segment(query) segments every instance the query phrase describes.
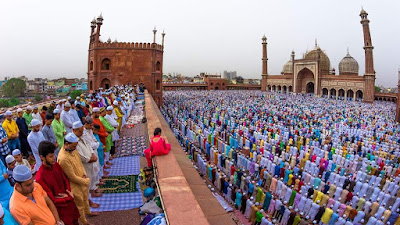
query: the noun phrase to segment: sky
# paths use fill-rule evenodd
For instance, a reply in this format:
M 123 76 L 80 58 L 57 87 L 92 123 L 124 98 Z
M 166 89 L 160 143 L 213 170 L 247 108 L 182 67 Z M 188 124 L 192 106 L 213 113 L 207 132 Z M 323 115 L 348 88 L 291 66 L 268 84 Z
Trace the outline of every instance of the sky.
M 161 31 L 165 30 L 164 64 L 163 69 L 164 73 L 180 73 L 186 76 L 194 76 L 202 72 L 213 74 L 236 70 L 239 76 L 261 79 L 262 35 L 266 35 L 268 39 L 268 58 L 269 74 L 280 74 L 283 66 L 289 59 L 292 50 L 296 51 L 296 59 L 301 58 L 307 50 L 312 50 L 316 39 L 319 45 L 326 53 L 337 72 L 339 62 L 346 55 L 347 47 L 360 66 L 359 74 L 364 74 L 364 64 L 363 35 L 359 15 L 362 6 L 369 14 L 370 27 L 374 52 L 376 84 L 391 87 L 395 87 L 399 68 L 400 36 L 398 9 L 400 9 L 400 1 L 396 0 L 377 1 L 369 0 L 280 0 L 251 0 L 247 1 L 227 0 L 178 1 L 174 0 L 131 1 L 109 0 L 62 1 L 46 0 L 35 1 L 29 0 L 1 0 L 0 8 L 0 80 L 7 76 L 45 77 L 49 78 L 66 77 L 86 77 L 90 24 L 92 19 L 102 13 L 104 19 L 100 37 L 104 42 L 109 38 L 123 42 L 152 42 L 154 25 L 158 29 L 157 42 L 161 43 Z

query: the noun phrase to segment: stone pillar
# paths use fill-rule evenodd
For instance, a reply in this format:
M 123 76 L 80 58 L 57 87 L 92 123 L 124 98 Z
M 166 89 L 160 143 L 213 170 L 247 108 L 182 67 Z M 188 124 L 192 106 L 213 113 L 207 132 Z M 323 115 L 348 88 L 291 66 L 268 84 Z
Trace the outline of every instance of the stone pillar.
M 344 96 L 344 101 L 347 101 L 347 91 L 345 91 Z
M 263 53 L 262 60 L 262 74 L 261 89 L 262 91 L 266 91 L 268 83 L 267 80 L 268 71 L 268 67 L 267 48 L 267 39 L 265 35 L 262 38 L 262 55 Z
M 336 100 L 337 100 L 339 95 L 339 91 L 336 91 Z

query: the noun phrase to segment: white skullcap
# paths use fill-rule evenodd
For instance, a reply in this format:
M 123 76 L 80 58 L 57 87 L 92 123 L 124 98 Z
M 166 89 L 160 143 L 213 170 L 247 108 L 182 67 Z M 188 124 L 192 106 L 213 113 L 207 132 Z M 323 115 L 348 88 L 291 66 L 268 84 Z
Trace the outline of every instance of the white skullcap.
M 118 101 L 115 100 L 113 103 L 113 105 L 117 105 L 116 106 L 118 105 Z
M 27 109 L 29 111 L 33 110 L 32 109 L 32 106 L 27 106 L 26 110 Z
M 31 122 L 31 126 L 33 127 L 41 124 L 41 122 L 37 119 L 33 119 Z
M 79 100 L 81 98 L 78 96 L 75 98 Z
M 61 112 L 60 111 L 59 109 L 54 109 L 53 114 L 57 114 Z
M 65 140 L 69 142 L 70 143 L 75 143 L 79 141 L 78 137 L 73 133 L 69 133 L 65 136 Z
M 20 108 L 18 108 L 17 111 L 17 113 L 24 111 Z
M 68 102 L 66 102 L 64 106 L 67 107 L 71 107 L 71 104 Z
M 12 151 L 12 155 L 15 156 L 21 154 L 21 151 L 19 149 L 15 149 Z
M 15 158 L 11 155 L 7 155 L 7 157 L 5 159 L 6 163 L 9 164 L 13 162 L 14 160 L 15 162 Z
M 93 112 L 100 112 L 100 108 L 96 107 L 94 109 L 93 107 Z
M 83 125 L 81 121 L 77 121 L 73 123 L 73 127 L 71 128 L 76 129 L 81 128 Z
M 69 95 L 67 99 L 70 100 L 71 100 L 71 97 Z
M 19 165 L 15 167 L 13 171 L 13 176 L 14 180 L 18 181 L 19 182 L 23 182 L 28 180 L 32 178 L 32 173 L 30 168 L 29 168 L 25 165 Z
M 12 112 L 8 110 L 8 111 L 5 112 L 5 116 L 11 116 L 12 114 Z
M 105 109 L 108 110 L 113 110 L 113 107 L 111 106 L 109 106 Z
M 38 109 L 38 106 L 36 105 L 32 107 L 34 108 L 32 109 Z

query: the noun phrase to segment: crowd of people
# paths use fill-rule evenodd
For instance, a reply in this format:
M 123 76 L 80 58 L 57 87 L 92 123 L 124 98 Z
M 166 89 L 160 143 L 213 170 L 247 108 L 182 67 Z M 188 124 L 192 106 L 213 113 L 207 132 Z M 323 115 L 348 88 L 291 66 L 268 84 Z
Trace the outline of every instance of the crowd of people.
M 372 104 L 334 100 L 298 94 L 283 94 L 254 91 L 225 91 L 221 92 L 193 91 L 164 92 L 164 104 L 161 109 L 164 116 L 201 175 L 211 183 L 218 192 L 252 224 L 280 224 L 284 225 L 313 224 L 346 225 L 350 224 L 365 225 L 399 224 L 400 190 L 399 186 L 400 162 L 399 146 L 400 140 L 400 126 L 395 121 L 395 108 L 393 103 L 376 102 Z
M 87 216 L 95 216 L 99 214 L 91 211 L 90 207 L 97 209 L 100 205 L 90 200 L 89 195 L 93 198 L 103 196 L 99 186 L 105 183 L 103 179 L 108 176 L 107 170 L 113 165 L 112 160 L 115 155 L 119 139 L 119 132 L 125 124 L 128 117 L 135 109 L 134 105 L 137 94 L 143 91 L 144 87 L 125 85 L 123 86 L 115 86 L 107 90 L 99 89 L 90 94 L 51 102 L 49 106 L 38 107 L 31 104 L 25 108 L 18 108 L 15 115 L 10 110 L 4 113 L 5 118 L 0 127 L 0 191 L 0 224 L 69 224 L 73 225 L 82 224 L 89 224 Z

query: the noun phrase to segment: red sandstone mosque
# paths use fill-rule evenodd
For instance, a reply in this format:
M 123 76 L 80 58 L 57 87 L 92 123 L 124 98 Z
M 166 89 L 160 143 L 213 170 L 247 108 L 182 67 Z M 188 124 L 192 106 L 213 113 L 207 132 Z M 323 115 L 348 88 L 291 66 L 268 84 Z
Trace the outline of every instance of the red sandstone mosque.
M 100 38 L 100 29 L 103 23 L 103 19 L 101 15 L 91 22 L 91 28 L 88 59 L 88 84 L 91 91 L 101 87 L 105 89 L 111 86 L 125 84 L 144 84 L 158 105 L 162 105 L 162 90 L 178 90 L 182 89 L 203 90 L 254 90 L 271 91 L 287 93 L 312 93 L 319 96 L 350 101 L 358 100 L 371 103 L 375 100 L 380 100 L 396 102 L 397 94 L 375 93 L 375 73 L 373 59 L 373 47 L 371 38 L 367 11 L 362 10 L 360 14 L 364 38 L 365 62 L 365 75 L 359 75 L 359 64 L 349 53 L 340 61 L 338 74 L 331 66 L 329 56 L 316 44 L 313 50 L 305 53 L 302 59 L 296 59 L 294 51 L 291 55 L 291 60 L 284 65 L 280 75 L 268 75 L 267 40 L 266 36 L 262 38 L 262 75 L 261 85 L 253 84 L 233 84 L 224 78 L 212 76 L 204 76 L 204 82 L 198 83 L 162 83 L 164 40 L 165 35 L 163 31 L 161 45 L 156 43 L 156 29 L 153 30 L 153 43 L 141 43 L 113 42 L 109 39 L 104 43 Z
M 163 57 L 164 42 L 165 32 L 162 33 L 162 45 L 156 43 L 156 36 L 157 30 L 153 29 L 153 43 L 122 42 L 112 41 L 109 38 L 106 43 L 100 40 L 100 30 L 104 20 L 101 14 L 97 19 L 93 19 L 91 23 L 91 28 L 88 59 L 88 80 L 89 90 L 92 91 L 101 87 L 105 89 L 115 85 L 132 84 L 144 84 L 159 106 L 162 102 L 162 79 Z
M 360 14 L 364 37 L 365 63 L 365 74 L 362 76 L 359 75 L 359 67 L 358 63 L 349 53 L 343 58 L 339 64 L 339 74 L 336 74 L 335 69 L 332 69 L 329 58 L 325 52 L 315 42 L 315 48 L 311 51 L 305 53 L 303 58 L 299 59 L 295 59 L 295 51 L 291 52 L 291 60 L 284 65 L 280 75 L 268 75 L 267 40 L 265 36 L 262 39 L 263 58 L 262 59 L 262 82 L 261 89 L 264 91 L 269 91 L 303 93 L 312 93 L 319 96 L 347 100 L 362 100 L 370 103 L 374 101 L 375 77 L 375 73 L 373 59 L 373 48 L 370 33 L 368 15 L 366 11 L 362 10 Z

